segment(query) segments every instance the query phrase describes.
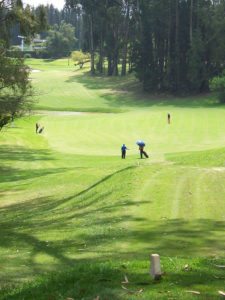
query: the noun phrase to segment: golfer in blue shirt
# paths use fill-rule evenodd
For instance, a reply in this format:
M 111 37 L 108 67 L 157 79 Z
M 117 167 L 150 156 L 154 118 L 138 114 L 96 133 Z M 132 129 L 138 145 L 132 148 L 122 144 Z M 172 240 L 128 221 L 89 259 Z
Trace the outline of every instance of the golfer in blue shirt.
M 121 148 L 122 158 L 123 159 L 127 158 L 126 157 L 126 150 L 129 150 L 124 143 Z

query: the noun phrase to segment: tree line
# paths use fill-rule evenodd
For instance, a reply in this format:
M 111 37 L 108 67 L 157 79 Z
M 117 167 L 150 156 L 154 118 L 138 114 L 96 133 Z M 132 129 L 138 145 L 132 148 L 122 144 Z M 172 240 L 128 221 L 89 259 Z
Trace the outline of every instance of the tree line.
M 104 60 L 107 62 L 106 72 L 109 76 L 121 74 L 126 75 L 127 71 L 134 71 L 146 90 L 164 92 L 202 92 L 208 90 L 210 79 L 215 76 L 221 74 L 225 63 L 225 36 L 224 32 L 225 24 L 224 14 L 225 10 L 225 0 L 219 0 L 93 0 L 66 0 L 66 6 L 68 10 L 77 11 L 82 18 L 82 48 L 89 51 L 91 55 L 91 73 L 104 73 Z
M 224 12 L 225 8 L 225 0 L 87 0 L 65 0 L 65 5 L 62 10 L 58 10 L 52 5 L 45 6 L 46 19 L 49 25 L 48 30 L 42 31 L 42 37 L 47 39 L 47 56 L 53 57 L 68 56 L 72 50 L 79 50 L 90 53 L 91 74 L 99 73 L 110 76 L 125 75 L 129 72 L 134 72 L 143 85 L 144 90 L 149 91 L 177 93 L 201 92 L 208 91 L 210 79 L 221 74 L 224 68 L 225 60 L 225 36 L 224 32 L 225 24 Z M 34 14 L 39 15 L 40 8 L 33 8 Z

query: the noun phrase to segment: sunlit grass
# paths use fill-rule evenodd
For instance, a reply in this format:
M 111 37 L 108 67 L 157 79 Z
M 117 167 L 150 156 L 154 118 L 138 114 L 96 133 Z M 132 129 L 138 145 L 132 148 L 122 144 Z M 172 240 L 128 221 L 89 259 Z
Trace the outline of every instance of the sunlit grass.
M 195 289 L 201 292 L 199 299 L 217 299 L 218 290 L 224 290 L 223 271 L 214 265 L 224 264 L 225 186 L 224 154 L 225 108 L 210 103 L 210 98 L 191 100 L 148 99 L 142 94 L 140 102 L 136 91 L 129 90 L 130 82 L 134 82 L 134 78 L 125 79 L 91 78 L 87 75 L 75 74 L 68 87 L 67 82 L 74 71 L 64 66 L 65 60 L 49 62 L 31 60 L 32 66 L 44 72 L 33 73 L 35 85 L 43 92 L 38 105 L 53 110 L 87 110 L 99 112 L 75 115 L 46 112 L 18 120 L 1 132 L 0 159 L 0 282 L 2 299 L 65 299 L 69 297 L 76 299 L 95 299 L 98 295 L 102 299 L 166 299 L 191 299 L 196 296 L 184 292 Z M 162 281 L 156 284 L 148 277 L 149 254 L 155 252 L 161 255 L 165 274 Z M 151 158 L 141 160 L 135 142 L 140 138 L 146 141 L 146 150 Z M 132 294 L 121 288 L 125 273 L 130 280 L 129 290 L 143 290 L 140 295 Z M 126 160 L 120 158 L 121 143 L 126 143 L 129 148 Z M 36 121 L 45 127 L 43 134 L 35 134 Z M 172 117 L 170 126 L 166 119 L 168 110 Z M 106 110 L 117 109 L 116 113 L 99 113 Z M 21 288 L 21 282 L 32 280 Z M 183 270 L 187 263 L 190 267 L 188 271 Z M 8 287 L 20 284 L 15 290 Z

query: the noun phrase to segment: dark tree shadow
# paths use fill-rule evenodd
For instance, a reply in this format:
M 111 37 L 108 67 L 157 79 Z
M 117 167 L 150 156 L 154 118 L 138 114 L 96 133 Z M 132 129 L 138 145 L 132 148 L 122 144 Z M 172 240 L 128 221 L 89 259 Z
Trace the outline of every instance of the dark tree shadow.
M 225 106 L 219 103 L 212 95 L 208 94 L 202 94 L 190 96 L 177 96 L 166 94 L 157 94 L 147 93 L 143 91 L 140 83 L 135 79 L 133 75 L 129 75 L 124 78 L 119 77 L 95 76 L 90 76 L 89 72 L 81 74 L 77 74 L 69 78 L 66 82 L 79 82 L 88 89 L 99 90 L 103 90 L 108 89 L 112 92 L 103 93 L 101 97 L 102 97 L 108 102 L 109 106 L 116 108 L 124 106 L 139 107 L 163 106 L 186 107 L 198 108 L 209 107 L 215 108 L 219 107 L 221 108 L 225 108 Z
M 138 167 L 130 166 L 113 172 L 101 178 L 81 191 L 62 198 L 56 194 L 50 197 L 40 197 L 36 196 L 30 201 L 14 204 L 0 208 L 0 244 L 2 249 L 13 251 L 17 249 L 24 254 L 18 258 L 20 263 L 29 266 L 29 273 L 34 275 L 43 274 L 43 266 L 39 265 L 36 259 L 37 255 L 46 255 L 55 261 L 52 267 L 55 271 L 73 268 L 71 272 L 56 275 L 55 279 L 47 279 L 49 284 L 39 282 L 36 287 L 29 286 L 21 299 L 49 299 L 49 286 L 52 286 L 52 294 L 60 292 L 61 287 L 58 283 L 68 279 L 68 282 L 80 281 L 84 275 L 91 288 L 84 292 L 80 291 L 70 295 L 63 289 L 62 294 L 69 297 L 93 299 L 94 286 L 98 285 L 99 291 L 106 299 L 124 299 L 124 292 L 118 291 L 118 276 L 123 278 L 124 270 L 117 271 L 116 276 L 113 267 L 108 265 L 103 273 L 98 270 L 102 262 L 109 260 L 116 262 L 121 261 L 144 260 L 151 253 L 156 252 L 164 256 L 197 256 L 202 252 L 210 254 L 224 252 L 225 235 L 224 237 L 225 222 L 209 219 L 198 219 L 191 221 L 183 219 L 173 219 L 153 220 L 136 216 L 135 212 L 136 206 L 152 202 L 152 198 L 139 201 L 130 198 L 129 194 L 123 195 L 122 190 L 129 173 Z M 18 160 L 24 160 L 23 155 L 24 150 L 28 161 L 46 159 L 54 159 L 48 151 L 39 153 L 25 149 L 13 149 Z M 18 279 L 18 272 L 22 266 L 19 265 L 11 275 L 7 282 L 15 283 Z M 42 233 L 58 233 L 60 237 L 47 240 L 42 239 Z M 96 283 L 95 279 L 99 271 L 100 279 L 105 277 L 110 279 L 109 284 L 103 286 L 101 281 Z M 195 279 L 206 283 L 208 269 L 202 271 L 202 278 L 196 275 Z M 179 280 L 180 272 L 175 271 L 170 276 L 170 280 Z M 130 276 L 137 276 L 135 280 L 141 282 L 143 277 L 131 272 Z M 192 277 L 185 273 L 187 281 L 192 283 Z M 20 292 L 13 297 L 4 299 L 19 299 Z M 104 296 L 106 286 L 110 287 L 110 292 Z M 26 178 L 28 174 L 21 171 L 21 178 Z M 113 201 L 112 194 L 122 195 Z M 6 153 L 1 153 L 0 159 L 6 158 Z M 61 170 L 56 168 L 56 172 L 64 172 Z M 79 255 L 81 250 L 83 254 L 81 259 Z M 115 279 L 110 274 L 116 277 L 116 283 L 113 283 Z M 1 265 L 5 264 L 2 257 Z M 112 244 L 111 252 L 108 246 Z M 34 294 L 39 292 L 39 298 Z M 128 221 L 132 226 L 127 227 Z M 52 173 L 52 169 L 45 171 Z M 93 268 L 89 267 L 94 262 Z M 10 174 L 14 170 L 8 170 Z M 69 232 L 69 238 L 65 233 Z M 33 176 L 42 175 L 37 173 Z
M 52 161 L 57 160 L 50 151 L 44 149 L 40 149 L 34 150 L 19 146 L 13 146 L 15 147 L 7 146 L 0 146 L 0 180 L 2 183 L 18 181 L 23 180 L 45 176 L 51 174 L 55 174 L 64 172 L 67 168 L 56 168 L 34 169 L 27 169 L 25 170 L 20 168 L 16 168 L 12 166 L 15 162 L 31 162 L 38 161 L 36 162 L 47 161 Z M 11 163 L 5 163 L 9 161 Z
M 3 163 L 5 161 L 3 160 L 28 161 L 26 162 L 33 161 L 40 161 L 51 160 L 55 160 L 55 159 L 52 154 L 51 151 L 43 149 L 36 149 L 34 150 L 19 146 L 10 146 L 4 145 L 6 146 L 0 146 L 0 159 Z
M 199 219 L 191 221 L 183 219 L 177 219 L 153 220 L 139 217 L 129 211 L 130 206 L 134 212 L 137 205 L 137 200 L 127 198 L 110 203 L 111 195 L 121 189 L 122 183 L 110 190 L 112 180 L 123 178 L 132 167 L 127 167 L 106 176 L 80 192 L 64 198 L 51 197 L 35 198 L 28 202 L 14 204 L 7 207 L 0 208 L 0 243 L 2 248 L 10 249 L 14 248 L 25 249 L 29 248 L 30 254 L 27 262 L 36 274 L 43 272 L 35 261 L 36 255 L 42 253 L 56 259 L 58 268 L 65 266 L 73 266 L 76 261 L 68 252 L 78 253 L 82 246 L 89 257 L 98 252 L 98 260 L 103 261 L 110 259 L 116 260 L 121 259 L 143 259 L 148 253 L 157 252 L 164 256 L 198 256 L 202 252 L 210 254 L 223 251 L 225 239 L 223 234 L 225 227 L 225 222 L 208 219 Z M 37 237 L 40 232 L 57 232 L 60 228 L 61 238 L 48 242 Z M 112 252 L 107 251 L 107 247 L 114 239 L 118 246 Z M 62 231 L 74 232 L 70 239 L 63 237 Z M 151 202 L 151 198 L 138 202 L 138 206 Z M 126 227 L 127 222 L 133 223 L 131 227 Z M 121 246 L 125 243 L 129 245 L 125 249 Z M 90 228 L 95 229 L 90 231 L 83 228 Z M 135 252 L 131 245 L 135 245 Z

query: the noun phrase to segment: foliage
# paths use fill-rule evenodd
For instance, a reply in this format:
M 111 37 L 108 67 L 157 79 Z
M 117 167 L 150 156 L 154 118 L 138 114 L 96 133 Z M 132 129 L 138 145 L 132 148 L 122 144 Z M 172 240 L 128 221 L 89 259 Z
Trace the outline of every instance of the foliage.
M 21 115 L 23 111 L 29 109 L 32 102 L 26 98 L 32 95 L 31 89 L 31 85 L 29 80 L 29 76 L 30 70 L 24 63 L 23 59 L 19 57 L 10 58 L 6 57 L 4 47 L 0 47 L 0 66 L 1 64 L 0 73 L 0 130 L 5 125 L 11 120 L 13 120 L 16 116 Z
M 18 42 L 18 35 L 24 35 L 28 41 L 34 34 L 41 31 L 46 30 L 47 26 L 46 12 L 43 5 L 39 5 L 34 12 L 28 4 L 24 8 L 22 1 L 18 0 L 19 1 L 9 1 L 3 0 L 0 4 L 0 20 L 1 26 L 0 35 L 0 39 L 4 40 L 9 45 L 11 39 L 15 40 L 15 34 Z
M 143 82 L 144 90 L 157 91 L 181 92 L 186 91 L 201 91 L 202 87 L 207 87 L 207 76 L 203 69 L 205 68 L 205 54 L 207 50 L 205 41 L 202 41 L 203 34 L 200 28 L 204 27 L 206 20 L 199 17 L 209 4 L 202 2 L 202 12 L 200 9 L 196 10 L 191 7 L 191 1 L 187 2 L 181 1 L 152 1 L 142 0 L 140 7 L 140 18 L 141 32 L 135 45 L 133 54 L 134 68 L 139 79 Z M 204 31 L 204 39 L 208 39 L 207 32 Z M 198 18 L 198 22 L 194 22 L 195 18 Z M 202 23 L 200 26 L 200 19 Z
M 188 64 L 188 69 L 187 80 L 189 81 L 189 85 L 188 86 L 190 91 L 199 92 L 204 91 L 205 85 L 207 81 L 206 66 L 204 62 L 204 52 L 205 46 L 200 31 L 196 31 L 193 35 L 192 43 L 189 51 L 187 55 L 189 61 Z
M 11 35 L 11 29 L 14 24 L 20 24 L 20 33 L 26 35 L 27 39 L 34 34 L 37 30 L 41 30 L 45 28 L 46 24 L 44 21 L 44 10 L 40 8 L 40 14 L 36 19 L 29 6 L 23 8 L 23 4 L 21 0 L 13 1 L 4 0 L 0 2 L 0 24 L 1 28 L 0 33 L 0 66 L 1 64 L 0 73 L 0 129 L 16 117 L 20 115 L 28 109 L 30 109 L 31 103 L 29 96 L 31 96 L 31 85 L 29 81 L 29 77 L 30 69 L 25 65 L 23 60 L 20 56 L 19 51 L 10 51 L 10 59 L 7 55 L 7 48 Z
M 225 71 L 223 76 L 214 77 L 210 82 L 210 87 L 211 91 L 216 92 L 217 95 L 219 100 L 221 103 L 225 103 Z
M 71 57 L 74 62 L 75 62 L 75 66 L 78 65 L 80 66 L 80 69 L 82 69 L 84 64 L 88 62 L 90 62 L 90 55 L 89 53 L 85 53 L 81 51 L 74 51 L 71 53 Z
M 125 75 L 133 70 L 146 91 L 181 93 L 197 93 L 209 90 L 209 80 L 216 74 L 220 74 L 225 60 L 225 37 L 224 33 L 225 23 L 224 13 L 225 9 L 225 1 L 193 0 L 186 1 L 182 0 L 167 1 L 149 0 L 67 0 L 64 8 L 60 11 L 52 5 L 45 7 L 49 23 L 53 26 L 60 26 L 61 22 L 69 23 L 76 30 L 74 34 L 77 40 L 74 48 L 90 53 L 91 71 L 92 75 L 96 72 L 110 76 Z M 42 36 L 46 37 L 46 31 Z
M 70 52 L 74 49 L 76 40 L 75 39 L 75 28 L 70 24 L 64 23 L 66 22 L 61 22 L 59 26 L 58 25 L 54 25 L 53 29 L 51 29 L 48 33 L 46 45 L 47 47 L 46 51 L 48 52 L 51 57 L 57 58 L 65 56 L 68 56 Z

